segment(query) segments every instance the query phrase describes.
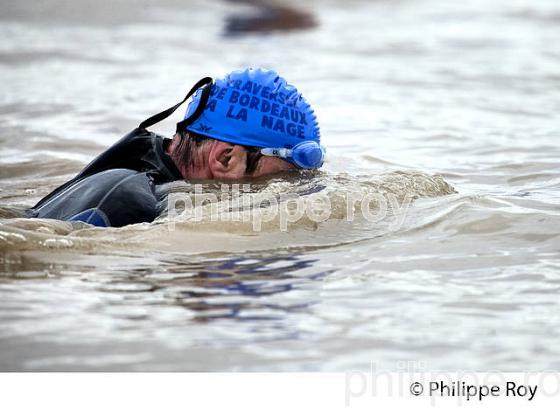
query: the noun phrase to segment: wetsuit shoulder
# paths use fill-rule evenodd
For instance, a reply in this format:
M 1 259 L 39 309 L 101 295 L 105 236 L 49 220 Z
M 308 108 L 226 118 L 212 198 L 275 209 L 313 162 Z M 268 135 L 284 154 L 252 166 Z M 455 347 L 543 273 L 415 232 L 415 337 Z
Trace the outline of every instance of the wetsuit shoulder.
M 92 161 L 78 174 L 73 178 L 57 188 L 38 202 L 30 211 L 36 210 L 51 199 L 79 181 L 89 176 L 111 169 L 127 169 L 140 172 L 149 172 L 159 182 L 168 182 L 183 178 L 169 156 L 165 153 L 164 144 L 164 138 L 156 134 L 141 128 L 136 128 L 106 150 Z
M 80 178 L 110 169 L 122 168 L 140 171 L 147 167 L 142 158 L 153 148 L 153 139 L 161 137 L 144 129 L 136 128 L 124 136 L 118 141 L 90 162 L 75 178 Z
M 125 169 L 111 169 L 88 176 L 77 181 L 49 199 L 39 206 L 34 208 L 34 217 L 48 218 L 71 221 L 78 220 L 100 226 L 120 227 L 130 224 L 153 221 L 158 215 L 157 207 L 158 201 L 155 194 L 155 186 L 153 180 L 148 173 Z

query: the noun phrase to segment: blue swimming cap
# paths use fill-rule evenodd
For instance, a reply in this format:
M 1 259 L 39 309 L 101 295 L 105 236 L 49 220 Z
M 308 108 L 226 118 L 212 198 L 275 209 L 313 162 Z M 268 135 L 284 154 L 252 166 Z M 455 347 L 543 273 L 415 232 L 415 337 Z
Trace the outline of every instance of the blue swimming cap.
M 229 143 L 262 148 L 291 148 L 304 141 L 314 141 L 320 145 L 320 135 L 319 126 L 314 112 L 295 87 L 289 84 L 274 71 L 260 68 L 250 68 L 228 73 L 224 78 L 215 80 L 212 86 L 209 99 L 201 115 L 185 128 L 189 131 Z M 199 88 L 186 110 L 185 118 L 190 117 L 199 105 L 203 92 Z

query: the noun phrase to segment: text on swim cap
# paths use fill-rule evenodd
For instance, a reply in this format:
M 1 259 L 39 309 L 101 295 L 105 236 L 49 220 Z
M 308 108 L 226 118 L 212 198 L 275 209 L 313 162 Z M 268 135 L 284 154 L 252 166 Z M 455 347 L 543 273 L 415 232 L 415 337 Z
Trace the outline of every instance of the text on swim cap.
M 211 97 L 206 108 L 214 113 L 219 100 L 229 104 L 225 114 L 227 118 L 239 121 L 247 122 L 252 112 L 260 115 L 258 125 L 263 128 L 287 134 L 301 138 L 305 138 L 305 125 L 308 125 L 305 113 L 295 109 L 295 100 L 293 95 L 288 96 L 284 93 L 273 93 L 270 87 L 260 85 L 251 81 L 236 80 L 229 83 L 229 87 L 221 87 L 214 84 L 211 91 Z

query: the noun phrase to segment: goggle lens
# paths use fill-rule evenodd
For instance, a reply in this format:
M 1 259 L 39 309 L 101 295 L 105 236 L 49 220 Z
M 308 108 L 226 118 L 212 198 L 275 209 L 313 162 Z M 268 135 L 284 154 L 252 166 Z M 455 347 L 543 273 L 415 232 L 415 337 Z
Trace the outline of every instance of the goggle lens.
M 261 154 L 269 156 L 274 156 L 290 160 L 302 169 L 314 169 L 318 168 L 323 164 L 325 155 L 325 149 L 315 141 L 305 141 L 295 145 L 292 149 L 282 148 L 267 148 L 261 149 Z

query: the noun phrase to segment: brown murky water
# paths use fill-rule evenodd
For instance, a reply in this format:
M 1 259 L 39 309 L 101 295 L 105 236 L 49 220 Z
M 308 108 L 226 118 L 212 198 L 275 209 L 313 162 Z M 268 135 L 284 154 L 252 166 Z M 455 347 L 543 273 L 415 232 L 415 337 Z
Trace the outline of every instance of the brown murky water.
M 0 370 L 359 370 L 375 362 L 378 368 L 397 369 L 402 361 L 419 360 L 426 369 L 543 370 L 559 367 L 560 217 L 560 117 L 560 5 L 554 1 L 352 1 L 312 1 L 301 11 L 307 29 L 267 32 L 273 23 L 256 24 L 245 16 L 270 16 L 251 5 L 216 1 L 166 1 L 140 7 L 126 0 L 108 5 L 52 0 L 39 6 L 29 1 L 0 5 L 0 72 L 3 92 L 0 101 Z M 219 211 L 220 220 L 212 221 L 207 207 L 201 206 L 202 220 L 169 215 L 151 223 L 116 229 L 100 229 L 81 224 L 21 218 L 21 210 L 75 174 L 94 156 L 148 116 L 177 101 L 198 78 L 253 64 L 273 67 L 299 87 L 318 114 L 329 156 L 322 173 L 295 180 L 275 179 L 241 194 L 244 198 L 273 198 L 293 192 L 303 193 L 300 205 L 307 211 L 315 198 L 328 198 L 331 213 L 319 223 L 307 215 L 281 229 L 281 217 L 268 218 L 256 232 L 252 220 L 231 220 L 229 205 Z M 346 205 L 348 196 L 361 201 L 373 195 L 407 205 L 379 220 L 364 217 Z M 174 128 L 171 120 L 155 130 L 168 136 Z M 174 190 L 190 195 L 193 186 L 178 183 Z M 256 27 L 255 31 L 228 33 L 230 28 Z

